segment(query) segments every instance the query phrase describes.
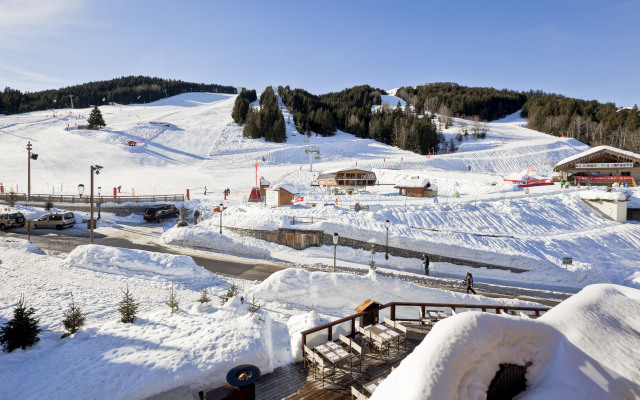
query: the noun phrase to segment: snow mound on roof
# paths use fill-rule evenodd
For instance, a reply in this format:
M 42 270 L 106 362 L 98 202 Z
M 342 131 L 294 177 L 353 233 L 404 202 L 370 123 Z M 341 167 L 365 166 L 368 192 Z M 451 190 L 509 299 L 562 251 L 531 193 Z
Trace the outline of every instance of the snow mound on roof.
M 354 309 L 362 302 L 367 299 L 371 299 L 383 304 L 393 301 L 445 302 L 449 303 L 468 304 L 539 305 L 535 303 L 512 299 L 493 299 L 482 296 L 477 296 L 426 287 L 395 279 L 385 277 L 371 272 L 365 276 L 339 273 L 314 272 L 302 269 L 286 269 L 273 274 L 254 289 L 252 293 L 257 299 L 293 304 L 309 307 L 320 307 L 332 309 L 345 309 L 351 313 L 355 313 Z M 414 310 L 412 318 L 417 317 Z
M 13 238 L 9 237 L 0 237 L 0 249 L 17 250 L 24 252 L 39 254 L 45 254 L 42 250 L 30 242 L 26 240 Z
M 618 201 L 624 201 L 628 198 L 624 192 L 618 191 L 607 192 L 604 190 L 588 190 L 579 193 L 578 196 L 585 200 L 595 200 Z
M 133 273 L 148 273 L 179 277 L 209 277 L 211 273 L 194 262 L 190 256 L 168 254 L 96 245 L 84 245 L 76 248 L 65 258 L 65 266 L 88 269 L 95 271 L 127 275 Z
M 502 362 L 522 365 L 532 362 L 526 373 L 527 388 L 519 399 L 538 399 L 557 398 L 604 399 L 637 398 L 640 394 L 640 369 L 637 364 L 640 357 L 640 319 L 640 290 L 613 285 L 591 285 L 536 320 L 511 316 L 477 312 L 462 313 L 438 322 L 424 340 L 377 389 L 371 399 L 401 398 L 406 399 L 485 399 L 490 383 Z
M 591 154 L 596 153 L 602 150 L 607 150 L 624 155 L 635 158 L 640 159 L 640 154 L 629 151 L 624 150 L 609 146 L 598 146 L 587 150 L 583 152 L 566 158 L 559 161 L 556 165 L 560 165 L 579 159 L 583 157 Z
M 251 244 L 251 240 L 255 239 L 239 237 L 237 238 L 219 234 L 218 218 L 213 218 L 196 225 L 191 225 L 184 227 L 175 227 L 163 233 L 161 237 L 162 242 L 169 245 L 189 247 L 196 247 L 263 258 L 269 257 L 271 253 L 267 249 Z

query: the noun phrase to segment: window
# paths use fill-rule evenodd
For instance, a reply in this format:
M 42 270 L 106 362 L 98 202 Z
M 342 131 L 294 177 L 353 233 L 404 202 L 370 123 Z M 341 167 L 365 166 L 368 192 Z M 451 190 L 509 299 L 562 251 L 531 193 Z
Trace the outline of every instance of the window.
M 46 221 L 48 217 L 47 215 L 45 215 L 41 216 L 38 220 L 39 221 Z
M 64 216 L 65 219 L 69 219 L 74 217 L 73 213 L 72 213 L 68 212 L 70 213 L 65 213 Z
M 621 176 L 631 176 L 631 172 L 629 171 L 622 171 L 621 174 Z

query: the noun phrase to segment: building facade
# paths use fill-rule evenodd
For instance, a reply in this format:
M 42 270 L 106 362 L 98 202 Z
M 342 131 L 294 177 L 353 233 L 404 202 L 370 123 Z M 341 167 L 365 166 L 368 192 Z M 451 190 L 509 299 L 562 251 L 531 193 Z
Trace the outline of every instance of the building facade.
M 640 178 L 640 154 L 627 151 L 608 146 L 599 146 L 565 159 L 561 161 L 554 167 L 554 171 L 559 172 L 561 179 L 571 181 L 577 184 L 606 185 L 610 185 L 614 183 L 623 184 L 630 186 L 637 186 L 637 183 Z

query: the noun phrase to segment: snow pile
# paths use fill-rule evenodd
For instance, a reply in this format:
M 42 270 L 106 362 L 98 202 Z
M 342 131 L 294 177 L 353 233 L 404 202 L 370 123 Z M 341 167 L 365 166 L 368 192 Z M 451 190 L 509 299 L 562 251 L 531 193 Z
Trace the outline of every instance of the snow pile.
M 119 274 L 130 272 L 152 273 L 166 276 L 183 277 L 210 277 L 211 273 L 195 263 L 190 256 L 174 255 L 137 250 L 95 245 L 84 245 L 76 248 L 66 257 L 65 266 L 89 269 L 96 271 Z
M 0 237 L 0 249 L 7 250 L 9 249 L 24 252 L 39 254 L 44 254 L 44 252 L 30 242 L 25 240 L 20 239 L 16 239 L 9 237 Z
M 317 311 L 312 310 L 307 313 L 295 315 L 289 318 L 287 322 L 287 326 L 290 337 L 290 345 L 292 362 L 302 361 L 302 344 L 300 332 L 325 324 L 337 318 L 334 318 L 320 315 Z M 310 335 L 307 338 L 307 346 L 313 347 L 326 341 L 326 335 L 323 331 L 319 333 Z
M 224 252 L 248 255 L 254 257 L 265 258 L 270 256 L 270 252 L 265 248 L 255 245 L 255 239 L 244 237 L 236 237 L 229 236 L 228 231 L 221 235 L 219 233 L 219 226 L 216 218 L 212 218 L 197 225 L 191 225 L 184 227 L 175 227 L 163 233 L 160 240 L 167 245 L 190 247 L 197 247 Z
M 585 200 L 592 200 L 615 201 L 624 201 L 628 198 L 625 193 L 621 191 L 614 191 L 608 192 L 604 190 L 589 190 L 578 193 L 579 197 Z
M 73 337 L 62 340 L 47 340 L 32 349 L 1 355 L 0 370 L 3 398 L 26 399 L 42 398 L 69 399 L 81 396 L 85 398 L 140 399 L 184 385 L 189 385 L 198 390 L 223 384 L 228 370 L 240 364 L 255 364 L 264 373 L 272 371 L 271 336 L 271 320 L 268 314 L 263 312 L 251 316 L 238 301 L 229 301 L 223 308 L 195 305 L 172 316 L 165 310 L 147 314 L 130 325 L 114 320 L 99 327 L 82 330 Z M 37 377 L 25 385 L 25 377 Z
M 462 313 L 437 323 L 425 339 L 376 390 L 372 399 L 402 398 L 407 399 L 485 399 L 490 383 L 502 362 L 520 365 L 532 362 L 526 374 L 528 387 L 520 399 L 572 398 L 593 398 L 604 399 L 637 398 L 640 394 L 640 370 L 636 361 L 640 359 L 640 321 L 636 318 L 640 313 L 640 291 L 613 285 L 592 285 L 536 320 L 525 318 L 477 312 Z

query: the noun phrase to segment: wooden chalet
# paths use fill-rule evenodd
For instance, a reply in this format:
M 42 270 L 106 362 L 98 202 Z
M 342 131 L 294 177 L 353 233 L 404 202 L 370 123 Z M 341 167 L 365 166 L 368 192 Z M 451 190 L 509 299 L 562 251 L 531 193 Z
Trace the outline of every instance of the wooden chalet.
M 640 154 L 627 151 L 608 146 L 599 146 L 565 159 L 561 161 L 554 167 L 554 171 L 559 172 L 561 179 L 572 181 L 576 183 L 598 185 L 609 185 L 614 183 L 625 184 L 629 186 L 637 186 L 636 182 L 640 179 Z
M 426 197 L 431 198 L 437 196 L 437 186 L 430 183 L 428 179 L 415 176 L 409 178 L 403 179 L 393 187 L 399 189 L 399 195 L 403 196 L 416 197 Z
M 298 193 L 297 189 L 294 186 L 286 184 L 280 184 L 271 189 L 266 190 L 266 205 L 270 207 L 278 207 L 286 205 L 292 205 L 295 197 Z
M 322 186 L 334 187 L 342 189 L 365 188 L 376 184 L 376 176 L 374 172 L 368 169 L 356 168 L 348 168 L 344 169 L 325 171 L 318 176 L 318 184 Z

